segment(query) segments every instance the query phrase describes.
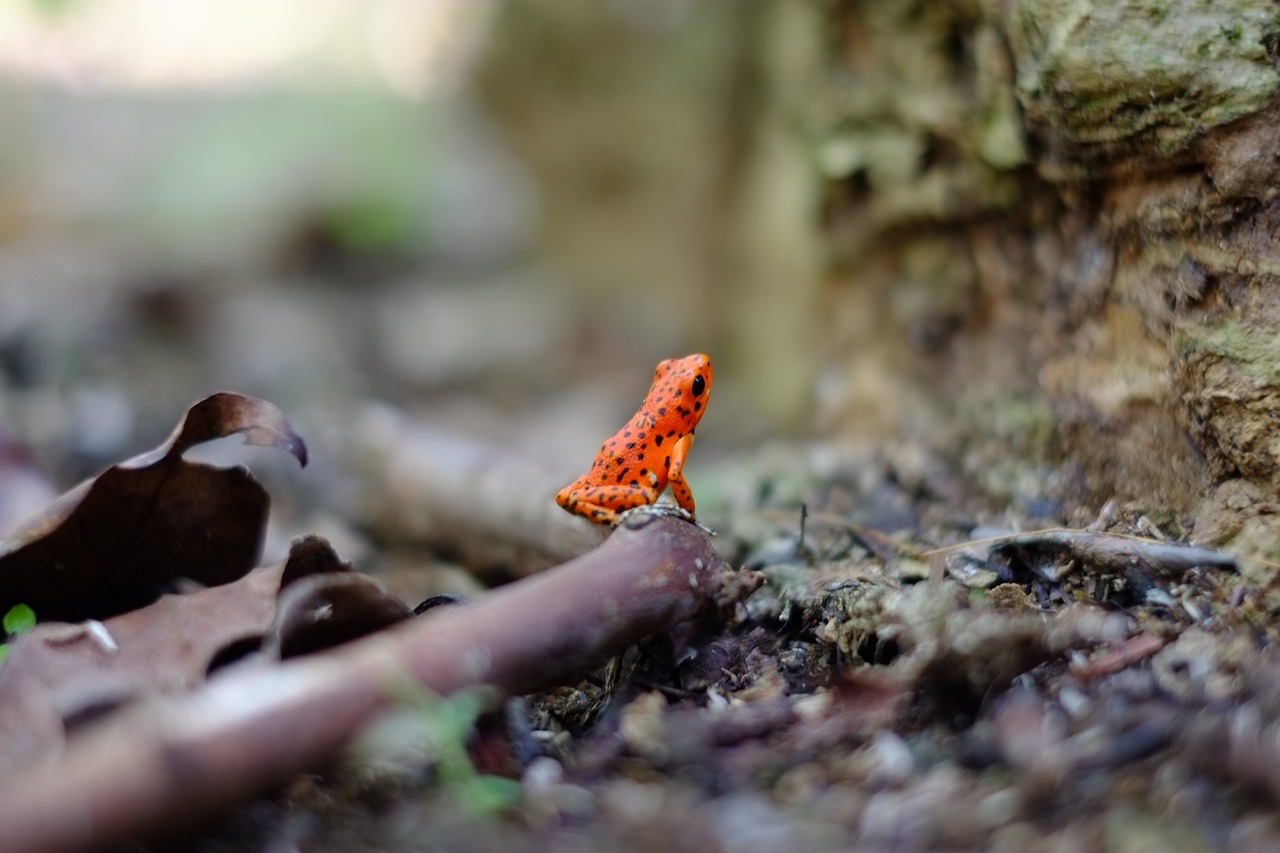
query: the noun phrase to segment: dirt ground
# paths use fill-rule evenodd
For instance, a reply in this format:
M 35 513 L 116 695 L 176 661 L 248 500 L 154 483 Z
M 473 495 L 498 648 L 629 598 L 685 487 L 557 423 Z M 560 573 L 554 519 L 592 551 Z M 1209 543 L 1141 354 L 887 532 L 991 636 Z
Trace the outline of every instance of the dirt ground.
M 702 850 L 1264 850 L 1280 843 L 1275 817 L 1280 681 L 1258 600 L 1228 555 L 1183 547 L 1135 508 L 1115 504 L 1070 533 L 1046 531 L 1063 521 L 1049 502 L 993 524 L 941 461 L 899 448 L 849 455 L 809 471 L 802 501 L 772 492 L 770 474 L 759 483 L 757 505 L 728 523 L 718 542 L 742 572 L 761 572 L 765 585 L 743 602 L 736 622 L 656 636 L 622 656 L 620 674 L 598 671 L 553 691 L 509 700 L 482 719 L 466 744 L 477 769 L 522 780 L 519 801 L 493 811 L 442 781 L 436 763 L 406 735 L 385 734 L 329 770 L 296 779 L 275 797 L 249 806 L 199 834 L 199 849 Z

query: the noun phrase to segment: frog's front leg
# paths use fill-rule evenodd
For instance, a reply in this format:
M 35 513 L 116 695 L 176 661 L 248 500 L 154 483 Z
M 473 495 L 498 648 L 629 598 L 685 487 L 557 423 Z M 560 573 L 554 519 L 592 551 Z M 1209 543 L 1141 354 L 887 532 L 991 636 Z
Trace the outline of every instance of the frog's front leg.
M 690 520 L 696 519 L 695 510 L 695 503 L 692 493 L 683 476 L 682 471 L 687 455 L 693 444 L 694 438 L 693 433 L 689 433 L 680 438 L 673 447 L 669 461 L 667 477 L 671 491 L 678 505 L 689 513 Z
M 608 485 L 586 486 L 575 489 L 566 489 L 556 496 L 558 504 L 573 513 L 581 515 L 597 523 L 616 524 L 621 513 L 639 506 L 653 503 L 658 497 L 658 491 L 650 485 Z

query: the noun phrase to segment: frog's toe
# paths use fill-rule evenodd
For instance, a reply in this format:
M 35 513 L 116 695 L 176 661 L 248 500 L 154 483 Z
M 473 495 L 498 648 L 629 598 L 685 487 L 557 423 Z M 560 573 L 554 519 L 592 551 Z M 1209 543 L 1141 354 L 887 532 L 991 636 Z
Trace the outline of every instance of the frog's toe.
M 645 525 L 648 519 L 655 517 L 676 517 L 693 524 L 711 536 L 717 535 L 715 531 L 697 521 L 693 514 L 678 505 L 664 501 L 651 504 L 646 504 L 629 509 L 619 514 L 618 524 L 627 523 L 628 526 L 641 527 Z

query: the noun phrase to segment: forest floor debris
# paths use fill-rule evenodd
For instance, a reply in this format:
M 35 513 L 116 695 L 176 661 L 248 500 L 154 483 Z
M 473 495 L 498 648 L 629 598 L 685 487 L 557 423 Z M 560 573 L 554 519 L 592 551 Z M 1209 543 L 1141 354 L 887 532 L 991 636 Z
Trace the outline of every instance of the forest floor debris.
M 896 849 L 1114 849 L 1176 837 L 1191 848 L 1226 846 L 1259 849 L 1279 842 L 1280 761 L 1270 735 L 1280 720 L 1280 663 L 1268 639 L 1264 597 L 1242 580 L 1232 555 L 1169 540 L 1139 512 L 1110 511 L 1094 529 L 1018 530 L 1032 521 L 1004 514 L 999 528 L 980 522 L 986 511 L 956 502 L 963 489 L 905 490 L 889 464 L 863 461 L 861 470 L 822 481 L 803 507 L 758 506 L 756 521 L 735 517 L 716 544 L 735 566 L 715 620 L 680 621 L 695 611 L 680 595 L 717 589 L 708 571 L 725 572 L 705 535 L 679 519 L 635 518 L 579 562 L 491 594 L 502 614 L 446 596 L 415 625 L 412 606 L 344 563 L 319 539 L 300 541 L 290 560 L 225 586 L 163 598 L 151 607 L 171 610 L 269 581 L 268 609 L 240 608 L 265 658 L 297 657 L 299 673 L 325 673 L 321 712 L 287 728 L 334 723 L 342 731 L 304 761 L 240 767 L 254 783 L 243 790 L 213 772 L 210 799 L 191 800 L 189 818 L 285 779 L 268 795 L 176 836 L 207 851 L 355 844 L 377 849 L 837 850 L 856 844 Z M 478 629 L 498 662 L 508 699 L 396 700 L 382 688 L 366 692 L 364 642 L 387 643 L 420 627 L 434 637 L 405 660 L 445 665 Z M 150 794 L 194 787 L 137 776 L 118 736 L 85 744 L 75 735 L 61 760 L 115 812 L 131 790 L 155 808 L 187 808 Z M 205 702 L 200 691 L 166 701 L 135 700 L 156 690 L 127 681 L 110 704 L 136 703 L 113 731 L 155 732 L 144 756 L 212 755 L 212 740 L 164 739 L 182 727 L 147 716 Z M 650 536 L 686 554 L 654 571 L 683 566 L 693 587 L 662 583 L 600 598 L 611 577 L 638 571 Z M 13 814 L 56 814 L 51 792 L 67 784 L 47 767 L 19 770 L 22 784 L 4 801 Z M 20 638 L 4 675 L 11 681 L 29 668 L 24 660 L 66 626 L 49 625 Z M 224 665 L 218 649 L 190 649 L 184 683 Z M 122 641 L 145 610 L 97 622 Z M 341 760 L 313 764 L 358 727 L 365 731 Z M 237 668 L 252 670 L 251 655 L 211 680 L 213 691 L 233 689 Z M 272 750 L 236 748 L 256 760 L 280 755 L 287 737 L 275 737 Z M 446 695 L 465 682 L 419 674 Z M 621 652 L 608 669 L 591 669 L 610 650 Z M 263 683 L 252 691 L 264 702 L 280 687 Z M 345 698 L 353 688 L 363 698 L 354 717 Z M 218 642 L 237 646 L 230 619 Z M 58 714 L 76 704 L 48 694 Z M 504 543 L 491 542 L 475 553 L 499 554 Z M 370 640 L 331 647 L 372 631 Z

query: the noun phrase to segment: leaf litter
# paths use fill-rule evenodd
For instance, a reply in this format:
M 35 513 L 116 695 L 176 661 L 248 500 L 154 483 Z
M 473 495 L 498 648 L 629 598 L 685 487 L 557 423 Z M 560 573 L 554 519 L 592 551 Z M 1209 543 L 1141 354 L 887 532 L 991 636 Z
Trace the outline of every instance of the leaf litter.
M 227 748 L 239 734 L 179 743 L 141 736 L 197 708 L 205 682 L 237 689 L 236 679 L 300 655 L 301 695 L 324 696 L 331 713 L 293 727 L 329 744 L 300 764 L 247 764 L 257 781 L 218 805 L 285 787 L 204 833 L 201 847 L 212 850 L 360 843 L 377 848 L 534 849 L 571 842 L 617 849 L 1126 849 L 1149 844 L 1260 849 L 1277 842 L 1280 756 L 1270 734 L 1280 716 L 1280 692 L 1266 589 L 1230 555 L 1166 538 L 1137 506 L 1109 507 L 1089 529 L 1020 530 L 1006 514 L 1004 530 L 960 522 L 954 484 L 907 491 L 889 463 L 861 458 L 846 478 L 832 476 L 812 498 L 802 535 L 799 507 L 757 507 L 721 541 L 743 570 L 701 581 L 722 591 L 703 605 L 650 614 L 672 591 L 646 580 L 639 597 L 612 598 L 610 574 L 642 558 L 694 570 L 690 551 L 702 537 L 674 520 L 614 534 L 567 584 L 568 565 L 477 601 L 414 609 L 344 562 L 317 536 L 301 540 L 281 564 L 254 569 L 239 559 L 199 578 L 208 588 L 167 595 L 139 609 L 68 625 L 46 621 L 18 639 L 0 677 L 1 756 L 13 767 L 53 766 L 31 787 L 56 786 L 60 764 L 87 778 L 104 756 L 118 761 L 128 750 L 79 733 L 92 718 L 115 718 L 140 752 Z M 472 636 L 482 636 L 511 697 L 457 732 L 475 765 L 521 781 L 521 797 L 496 809 L 455 807 L 473 783 L 447 792 L 447 778 L 482 779 L 458 763 L 458 741 L 422 752 L 420 727 L 396 727 L 337 762 L 323 717 L 348 719 L 352 687 L 368 690 L 357 719 L 368 721 L 393 691 L 356 675 L 388 653 L 442 693 L 452 692 Z M 147 524 L 164 523 L 168 476 L 178 476 L 184 447 L 228 427 L 198 423 L 152 453 L 111 470 L 162 467 L 142 492 L 154 498 Z M 7 546 L 5 558 L 34 544 L 53 550 L 62 518 L 71 530 L 96 531 L 86 485 Z M 147 590 L 203 563 L 187 554 L 167 576 L 115 547 L 83 569 L 90 585 L 136 566 Z M 296 454 L 303 446 L 284 421 L 233 430 Z M 249 717 L 273 732 L 289 717 L 274 706 Z M 42 598 L 53 613 L 87 609 L 93 597 L 76 592 L 73 605 Z M 309 663 L 329 659 L 349 682 L 338 687 Z M 599 632 L 626 624 L 628 641 L 602 643 Z M 190 815 L 216 814 L 196 795 Z M 79 556 L 79 538 L 59 553 Z M 150 530 L 133 542 L 166 539 Z
M 512 695 L 545 688 L 677 623 L 723 624 L 755 587 L 755 577 L 729 570 L 700 530 L 669 519 L 639 519 L 573 563 L 468 603 L 438 595 L 414 609 L 340 559 L 325 541 L 312 535 L 295 541 L 287 561 L 253 570 L 265 523 L 266 496 L 246 472 L 225 479 L 220 469 L 185 462 L 180 454 L 194 443 L 234 433 L 305 459 L 305 446 L 275 406 L 239 395 L 219 394 L 193 406 L 165 445 L 80 486 L 11 538 L 2 564 L 8 596 L 29 596 L 46 614 L 88 614 L 75 623 L 48 619 L 18 637 L 0 673 L 0 762 L 7 770 L 0 802 L 6 844 L 30 850 L 82 849 L 181 827 L 334 757 L 334 751 L 396 699 L 391 684 L 410 675 L 443 696 L 480 682 Z M 451 763 L 438 766 L 474 797 L 512 791 L 511 782 L 470 775 L 458 767 L 459 744 L 448 744 Z M 62 573 L 83 585 L 41 586 L 40 559 L 56 560 Z M 135 588 L 104 605 L 83 592 L 109 581 Z M 198 544 L 191 539 L 195 519 L 217 528 L 224 512 L 233 518 Z M 199 484 L 206 505 L 193 510 L 192 496 L 175 492 L 174 483 Z M 209 572 L 214 554 L 189 555 L 196 548 L 218 550 L 225 564 Z M 117 614 L 120 601 L 146 597 L 152 602 Z M 253 499 L 252 513 L 243 513 L 227 495 Z M 130 532 L 123 542 L 106 534 L 111 523 Z M 82 817 L 71 823 L 56 818 L 69 808 Z M 183 582 L 156 598 L 159 582 Z M 248 566 L 239 551 L 252 545 Z M 518 776 L 521 761 L 503 768 Z M 158 574 L 162 554 L 171 566 Z

